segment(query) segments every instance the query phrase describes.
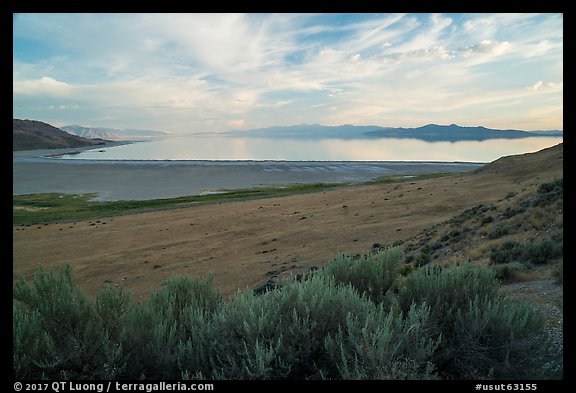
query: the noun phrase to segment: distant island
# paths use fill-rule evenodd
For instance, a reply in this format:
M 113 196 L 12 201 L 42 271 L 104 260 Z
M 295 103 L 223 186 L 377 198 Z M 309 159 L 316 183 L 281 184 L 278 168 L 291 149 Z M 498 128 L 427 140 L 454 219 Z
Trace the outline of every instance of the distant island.
M 49 124 L 40 121 L 30 120 L 13 119 L 13 151 L 42 149 L 65 148 L 71 148 L 93 146 L 103 145 L 109 142 L 101 138 L 95 139 L 90 139 L 72 135 Z
M 69 125 L 58 128 L 44 122 L 32 120 L 13 119 L 13 151 L 27 150 L 82 147 L 103 145 L 115 141 L 135 141 L 168 136 L 169 134 L 161 131 L 128 129 L 123 130 L 114 128 L 92 127 L 86 127 L 78 125 Z
M 74 135 L 86 138 L 101 138 L 114 141 L 127 140 L 149 139 L 152 138 L 164 137 L 169 135 L 168 133 L 161 131 L 149 130 L 127 129 L 108 128 L 100 127 L 87 127 L 79 125 L 69 125 L 60 127 L 60 129 Z
M 468 140 L 479 141 L 491 139 L 509 139 L 546 136 L 551 137 L 563 137 L 563 130 L 527 131 L 509 129 L 503 130 L 486 128 L 482 126 L 470 127 L 453 124 L 447 125 L 430 124 L 414 128 L 371 126 L 356 126 L 347 124 L 336 126 L 326 126 L 318 124 L 303 124 L 290 126 L 277 126 L 243 131 L 239 130 L 225 131 L 225 135 L 250 137 L 314 139 L 332 138 L 345 139 L 388 138 L 410 138 L 428 141 L 455 141 Z

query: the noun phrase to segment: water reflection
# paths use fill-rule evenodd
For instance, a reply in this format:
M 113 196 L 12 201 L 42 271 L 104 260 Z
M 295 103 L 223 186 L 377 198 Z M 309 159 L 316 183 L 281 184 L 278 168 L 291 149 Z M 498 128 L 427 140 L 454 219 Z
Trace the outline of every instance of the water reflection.
M 497 139 L 481 141 L 431 142 L 414 139 L 402 139 L 390 138 L 349 140 L 335 139 L 308 140 L 298 139 L 239 138 L 216 136 L 180 136 L 113 147 L 90 150 L 78 154 L 62 156 L 67 159 L 124 160 L 275 160 L 298 161 L 446 161 L 489 162 L 503 156 L 537 151 L 561 143 L 563 138 L 553 137 L 532 137 L 516 139 Z

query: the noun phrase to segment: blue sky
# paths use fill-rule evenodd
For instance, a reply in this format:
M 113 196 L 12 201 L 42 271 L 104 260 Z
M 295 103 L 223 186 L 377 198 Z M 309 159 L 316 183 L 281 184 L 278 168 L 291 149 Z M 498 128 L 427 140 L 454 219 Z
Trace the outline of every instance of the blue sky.
M 13 117 L 44 121 L 57 126 L 76 124 L 97 127 L 152 129 L 174 133 L 219 131 L 305 123 L 398 126 L 412 127 L 430 123 L 524 129 L 563 129 L 563 14 L 511 14 L 498 14 L 15 14 L 13 20 Z

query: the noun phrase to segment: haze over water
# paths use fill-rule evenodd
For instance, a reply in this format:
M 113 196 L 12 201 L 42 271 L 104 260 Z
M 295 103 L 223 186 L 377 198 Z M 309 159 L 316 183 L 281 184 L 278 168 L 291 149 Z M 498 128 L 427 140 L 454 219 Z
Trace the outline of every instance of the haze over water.
M 421 161 L 460 162 L 490 162 L 503 156 L 533 152 L 562 143 L 563 137 L 531 137 L 515 139 L 495 139 L 480 141 L 430 142 L 414 139 L 381 138 L 377 139 L 316 139 L 312 140 L 221 136 L 187 136 L 172 137 L 112 147 L 103 147 L 61 157 L 67 159 L 104 160 L 258 160 L 301 161 Z

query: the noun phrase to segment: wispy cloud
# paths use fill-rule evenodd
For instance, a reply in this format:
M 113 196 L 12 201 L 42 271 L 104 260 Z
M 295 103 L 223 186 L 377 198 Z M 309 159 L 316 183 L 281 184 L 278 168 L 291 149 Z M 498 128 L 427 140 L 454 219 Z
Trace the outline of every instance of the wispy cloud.
M 101 121 L 103 126 L 156 128 L 171 131 L 216 131 L 233 127 L 249 128 L 301 122 L 333 124 L 344 123 L 401 126 L 490 116 L 487 106 L 496 114 L 498 105 L 515 111 L 519 124 L 528 124 L 534 112 L 534 128 L 562 128 L 562 100 L 563 42 L 561 14 L 474 14 L 470 15 L 350 14 L 23 14 L 15 16 L 13 76 L 14 116 L 74 123 Z M 558 98 L 544 111 L 538 111 L 540 93 Z

